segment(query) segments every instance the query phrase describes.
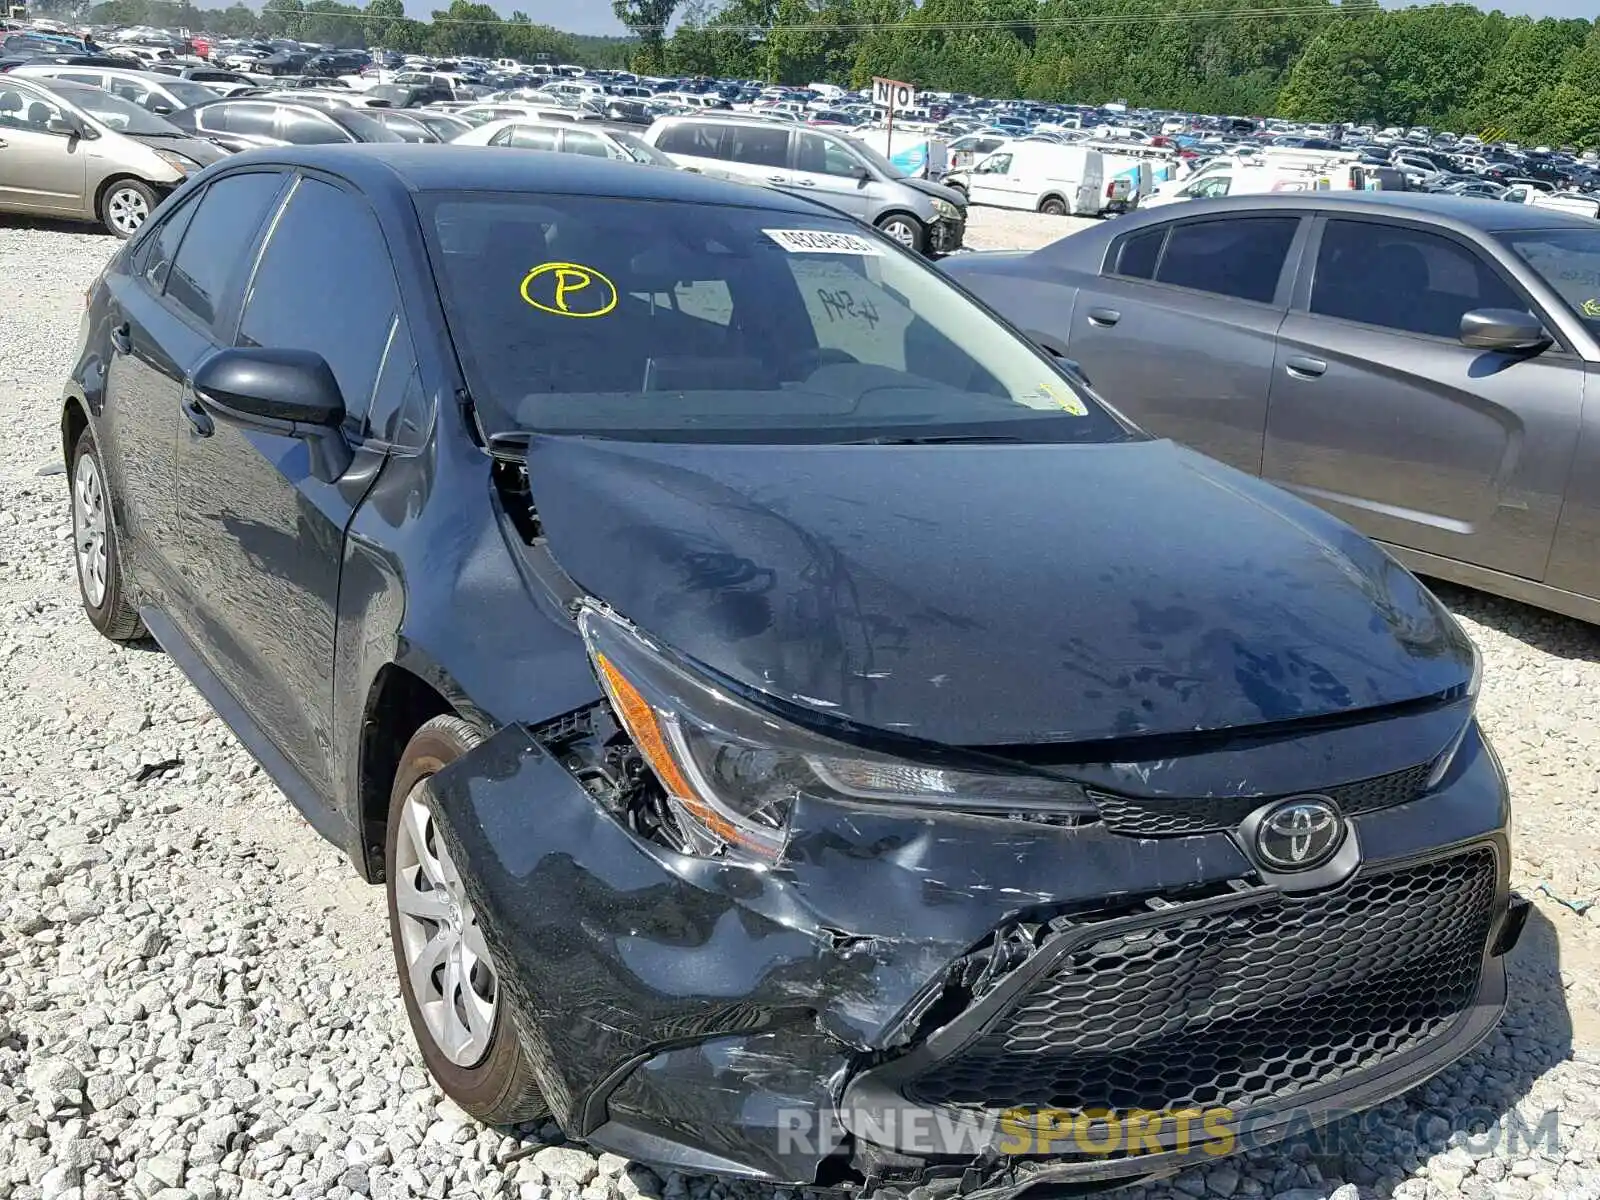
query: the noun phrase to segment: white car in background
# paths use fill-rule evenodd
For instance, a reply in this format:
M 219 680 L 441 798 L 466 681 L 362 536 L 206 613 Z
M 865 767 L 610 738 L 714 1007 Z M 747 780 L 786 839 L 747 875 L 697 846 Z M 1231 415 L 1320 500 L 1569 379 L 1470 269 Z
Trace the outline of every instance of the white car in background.
M 135 69 L 108 68 L 49 63 L 26 63 L 12 69 L 9 74 L 22 78 L 51 79 L 99 88 L 159 115 L 168 115 L 200 103 L 217 99 L 221 93 L 203 84 L 154 72 Z
M 453 139 L 453 144 L 503 147 L 582 154 L 594 157 L 677 169 L 677 164 L 667 155 L 632 133 L 587 126 L 580 127 L 571 122 L 541 121 L 523 117 L 511 117 L 480 125 Z

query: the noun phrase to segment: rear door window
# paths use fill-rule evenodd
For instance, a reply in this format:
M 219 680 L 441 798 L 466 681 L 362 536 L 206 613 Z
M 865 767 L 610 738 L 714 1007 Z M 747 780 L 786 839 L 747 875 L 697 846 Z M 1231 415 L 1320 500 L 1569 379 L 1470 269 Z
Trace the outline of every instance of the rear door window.
M 515 125 L 502 130 L 491 139 L 491 144 L 547 151 L 557 150 L 557 134 L 555 130 L 533 126 Z
M 226 176 L 210 185 L 184 235 L 166 279 L 165 295 L 208 328 L 214 326 L 230 284 L 237 286 L 237 274 L 282 187 L 285 178 L 277 172 L 252 172 Z
M 352 141 L 346 132 L 328 117 L 318 114 L 282 106 L 278 111 L 278 125 L 277 136 L 291 144 L 300 145 L 334 144 Z
M 753 124 L 749 126 L 735 126 L 730 131 L 731 149 L 727 157 L 736 162 L 783 169 L 788 165 L 789 132 L 785 129 Z
M 1300 220 L 1299 216 L 1240 216 L 1183 223 L 1172 226 L 1154 278 L 1158 282 L 1260 303 L 1271 303 Z
M 141 247 L 141 273 L 151 289 L 158 294 L 163 290 L 177 250 L 186 229 L 197 208 L 201 196 L 192 196 L 180 204 L 175 211 L 165 214 L 145 246 Z
M 1156 266 L 1169 227 L 1164 225 L 1153 229 L 1139 232 L 1125 236 L 1114 249 L 1110 273 L 1126 277 L 1147 280 L 1154 278 Z
M 220 119 L 220 123 L 213 125 L 208 120 L 207 127 L 249 136 L 276 137 L 275 107 L 267 104 L 253 103 L 239 103 L 219 106 L 215 109 L 204 110 L 208 118 Z
M 702 158 L 723 158 L 720 145 L 724 127 L 697 123 L 682 123 L 667 127 L 660 135 L 657 145 L 664 152 Z
M 562 147 L 563 152 L 603 158 L 611 157 L 610 149 L 601 138 L 592 133 L 575 129 L 563 130 Z

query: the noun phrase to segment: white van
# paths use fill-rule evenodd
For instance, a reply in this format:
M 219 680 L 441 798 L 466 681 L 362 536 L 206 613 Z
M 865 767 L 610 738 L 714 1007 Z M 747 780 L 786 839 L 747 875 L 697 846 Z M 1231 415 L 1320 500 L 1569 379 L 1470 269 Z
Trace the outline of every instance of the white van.
M 1231 195 L 1320 190 L 1365 190 L 1365 171 L 1358 163 L 1328 162 L 1319 167 L 1298 164 L 1286 166 L 1267 161 L 1220 159 L 1208 164 L 1183 181 L 1174 181 L 1158 186 L 1156 194 L 1145 201 L 1146 205 L 1162 205 L 1184 200 L 1214 198 Z
M 1008 142 L 978 161 L 962 179 L 972 203 L 1062 215 L 1092 216 L 1101 214 L 1112 203 L 1127 200 L 1127 183 L 1108 195 L 1103 155 L 1093 148 L 1047 142 L 1018 141 Z
M 1180 169 L 1180 158 L 1174 150 L 1122 139 L 1093 139 L 1088 144 L 1102 153 L 1107 178 L 1125 177 L 1129 183 L 1128 208 L 1134 208 L 1146 198 L 1154 194 L 1158 185 L 1177 176 Z

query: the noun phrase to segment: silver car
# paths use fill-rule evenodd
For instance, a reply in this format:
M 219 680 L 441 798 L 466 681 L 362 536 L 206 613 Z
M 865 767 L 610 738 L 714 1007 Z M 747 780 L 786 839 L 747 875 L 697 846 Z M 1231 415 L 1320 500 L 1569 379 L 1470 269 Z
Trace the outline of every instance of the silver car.
M 54 80 L 100 88 L 159 115 L 169 115 L 196 104 L 215 99 L 222 93 L 201 83 L 156 72 L 132 68 L 106 68 L 69 64 L 39 63 L 16 66 L 9 74 L 17 77 Z
M 194 173 L 225 155 L 220 147 L 189 135 L 143 107 L 92 86 L 48 80 L 21 78 L 12 73 L 0 75 L 0 211 L 99 221 L 120 238 L 135 233 L 165 195 Z
M 774 187 L 812 198 L 874 226 L 907 247 L 931 255 L 945 254 L 962 247 L 967 204 L 960 192 L 906 175 L 888 160 L 860 142 L 830 131 L 734 114 L 660 118 L 641 136 L 679 164 L 707 175 Z
M 1300 494 L 1370 535 L 1413 570 L 1600 623 L 1600 224 L 1548 209 L 1429 194 L 1307 192 L 1245 196 L 1162 208 L 1059 240 L 1036 251 L 964 255 L 943 267 L 1047 349 L 1075 361 L 1111 402 L 1140 424 Z

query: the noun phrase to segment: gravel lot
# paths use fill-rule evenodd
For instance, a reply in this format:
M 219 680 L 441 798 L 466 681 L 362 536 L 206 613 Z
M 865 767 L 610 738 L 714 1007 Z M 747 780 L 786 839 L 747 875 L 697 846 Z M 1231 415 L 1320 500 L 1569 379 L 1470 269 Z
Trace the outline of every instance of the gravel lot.
M 0 219 L 0 400 L 10 415 L 0 432 L 0 709 L 11 714 L 0 747 L 0 1200 L 118 1197 L 207 1200 L 213 1197 L 502 1196 L 539 1200 L 748 1196 L 792 1200 L 788 1193 L 667 1178 L 562 1145 L 553 1127 L 512 1137 L 478 1128 L 431 1086 L 412 1047 L 393 977 L 380 893 L 356 881 L 346 862 L 306 827 L 167 659 L 156 650 L 111 647 L 81 617 L 71 571 L 65 480 L 56 473 L 58 396 L 75 342 L 83 291 L 115 245 L 104 235 Z M 1429 1084 L 1320 1143 L 1300 1140 L 1118 1195 L 1275 1197 L 1279 1200 L 1600 1197 L 1600 905 L 1575 913 L 1600 892 L 1600 630 L 1452 588 L 1442 592 L 1485 652 L 1483 719 L 1510 773 L 1517 807 L 1516 884 L 1536 898 L 1537 911 L 1514 959 L 1510 1016 L 1482 1049 Z M 1038 244 L 1068 231 L 1071 221 L 977 210 L 971 240 L 981 247 Z M 1478 1136 L 1509 1112 L 1530 1136 Z

